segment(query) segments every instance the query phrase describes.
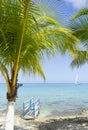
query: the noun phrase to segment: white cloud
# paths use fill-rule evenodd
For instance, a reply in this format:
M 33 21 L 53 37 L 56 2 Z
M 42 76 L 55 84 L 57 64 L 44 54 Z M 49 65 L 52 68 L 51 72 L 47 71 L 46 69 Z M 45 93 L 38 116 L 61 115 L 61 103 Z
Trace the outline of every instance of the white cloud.
M 81 9 L 82 7 L 86 7 L 87 3 L 87 0 L 66 0 L 64 1 L 72 3 L 73 7 L 77 9 Z

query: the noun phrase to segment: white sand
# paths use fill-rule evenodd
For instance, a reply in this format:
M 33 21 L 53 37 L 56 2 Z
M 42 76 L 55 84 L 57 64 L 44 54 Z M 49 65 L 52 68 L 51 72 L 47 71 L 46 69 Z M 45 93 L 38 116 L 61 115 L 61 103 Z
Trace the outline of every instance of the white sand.
M 67 116 L 52 117 L 38 117 L 37 119 L 33 120 L 27 120 L 21 119 L 23 118 L 18 115 L 15 115 L 15 127 L 24 129 L 24 128 L 34 130 L 38 130 L 36 127 L 36 123 L 46 122 L 54 119 L 60 120 L 69 119 L 73 119 L 79 117 L 77 118 L 81 117 L 79 118 L 84 117 L 88 117 L 88 111 L 85 111 L 85 113 L 84 111 L 82 115 Z M 5 114 L 1 113 L 3 114 L 0 114 L 0 130 L 4 130 L 5 128 Z M 31 125 L 26 125 L 29 123 Z M 22 129 L 18 129 L 20 130 Z

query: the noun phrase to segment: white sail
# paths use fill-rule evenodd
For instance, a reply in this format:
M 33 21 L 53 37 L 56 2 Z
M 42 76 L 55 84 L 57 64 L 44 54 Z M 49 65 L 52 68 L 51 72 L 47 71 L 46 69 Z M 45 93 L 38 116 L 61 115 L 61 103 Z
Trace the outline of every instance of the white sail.
M 75 84 L 79 84 L 79 78 L 77 73 L 76 75 Z

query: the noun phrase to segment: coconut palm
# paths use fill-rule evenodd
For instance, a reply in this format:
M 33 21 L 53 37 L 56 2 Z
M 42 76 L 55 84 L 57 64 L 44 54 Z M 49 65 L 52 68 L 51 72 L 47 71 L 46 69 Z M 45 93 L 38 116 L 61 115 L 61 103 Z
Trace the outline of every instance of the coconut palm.
M 41 64 L 41 59 L 42 61 L 44 55 L 53 55 L 58 51 L 65 53 L 67 49 L 68 50 L 74 50 L 75 46 L 75 44 L 77 41 L 76 37 L 71 35 L 71 30 L 62 27 L 58 22 L 53 19 L 46 16 L 41 17 L 39 14 L 39 10 L 36 4 L 31 0 L 1 0 L 0 3 L 0 70 L 6 82 L 7 88 L 7 95 L 8 105 L 6 123 L 6 130 L 13 130 L 14 120 L 14 106 L 17 96 L 17 91 L 20 85 L 18 82 L 18 76 L 20 69 L 24 72 L 30 71 L 29 72 L 34 74 L 39 73 L 43 78 L 45 81 L 45 76 L 42 69 Z
M 72 67 L 76 66 L 80 67 L 79 66 L 84 64 L 84 63 L 88 62 L 88 8 L 83 8 L 85 9 L 81 9 L 77 14 L 72 17 L 72 20 L 70 26 L 72 30 L 74 35 L 78 38 L 79 38 L 79 39 L 81 42 L 80 46 L 78 50 L 75 50 L 75 52 L 73 56 L 74 60 L 73 58 L 72 64 L 71 62 Z

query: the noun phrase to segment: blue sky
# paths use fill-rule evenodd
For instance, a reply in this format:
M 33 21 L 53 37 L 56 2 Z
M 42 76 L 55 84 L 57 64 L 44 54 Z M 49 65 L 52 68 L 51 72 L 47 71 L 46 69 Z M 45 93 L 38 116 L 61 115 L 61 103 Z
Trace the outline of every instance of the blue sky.
M 70 66 L 71 61 L 72 61 L 71 57 L 67 54 L 63 56 L 59 53 L 57 53 L 57 55 L 48 60 L 45 56 L 45 58 L 42 64 L 43 69 L 46 77 L 46 82 L 50 83 L 50 82 L 54 83 L 65 82 L 63 83 L 71 82 L 75 82 L 75 78 L 77 73 L 79 74 L 79 81 L 82 82 L 88 82 L 88 64 L 83 65 L 82 67 L 78 69 L 76 68 L 72 69 Z M 71 16 L 72 15 L 76 12 L 81 8 L 86 7 L 88 1 L 86 0 L 62 0 L 62 2 L 57 2 L 57 0 L 36 0 L 40 2 L 38 2 L 44 10 L 49 16 L 53 17 L 59 21 L 63 24 L 65 25 L 68 20 Z M 36 83 L 36 82 L 39 83 L 44 82 L 42 78 L 38 75 L 35 76 L 27 74 L 23 75 L 25 74 L 20 73 L 19 78 L 19 82 Z M 0 74 L 0 82 L 4 82 L 4 80 Z M 59 15 L 59 11 L 61 11 L 61 15 Z

